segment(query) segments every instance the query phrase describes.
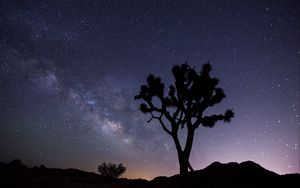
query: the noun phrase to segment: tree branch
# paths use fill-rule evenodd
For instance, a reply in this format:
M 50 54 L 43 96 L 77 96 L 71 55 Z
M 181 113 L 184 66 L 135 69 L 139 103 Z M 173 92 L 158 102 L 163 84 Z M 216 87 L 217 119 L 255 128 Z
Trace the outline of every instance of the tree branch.
M 151 118 L 146 122 L 150 123 L 153 119 L 157 119 L 160 123 L 164 131 L 168 133 L 168 134 L 172 136 L 172 132 L 167 128 L 162 120 L 162 114 L 163 116 L 162 112 L 160 116 L 154 116 L 152 112 L 150 112 L 151 116 Z
M 193 172 L 194 170 L 191 165 L 189 161 L 188 162 L 188 168 L 191 169 L 189 170 Z
M 177 108 L 173 115 L 173 119 L 177 119 L 177 117 L 180 111 L 180 109 L 177 105 Z

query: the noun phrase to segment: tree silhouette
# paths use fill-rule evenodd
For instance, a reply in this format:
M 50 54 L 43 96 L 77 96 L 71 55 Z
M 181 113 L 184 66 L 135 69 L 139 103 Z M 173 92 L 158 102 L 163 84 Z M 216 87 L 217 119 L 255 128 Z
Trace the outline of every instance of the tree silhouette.
M 186 174 L 189 170 L 194 171 L 189 162 L 189 159 L 192 148 L 195 130 L 201 125 L 205 127 L 213 127 L 217 121 L 222 120 L 225 122 L 229 122 L 234 115 L 232 109 L 227 109 L 224 114 L 212 115 L 205 115 L 204 112 L 207 108 L 211 107 L 221 102 L 225 97 L 225 95 L 222 88 L 218 87 L 219 80 L 211 77 L 210 73 L 212 69 L 209 63 L 203 65 L 202 70 L 198 73 L 186 63 L 181 65 L 174 65 L 172 69 L 173 75 L 175 79 L 175 84 L 169 86 L 168 94 L 165 97 L 164 88 L 164 84 L 162 83 L 160 78 L 150 74 L 147 78 L 147 84 L 141 86 L 139 94 L 135 96 L 135 99 L 139 99 L 144 101 L 140 104 L 140 110 L 144 113 L 149 113 L 151 116 L 147 123 L 154 119 L 160 123 L 164 131 L 171 136 L 175 144 L 177 150 L 180 169 L 180 174 Z M 187 135 L 184 147 L 182 147 L 178 137 L 179 128 L 182 129 L 187 128 Z M 169 125 L 166 124 L 167 121 Z
M 126 170 L 126 166 L 125 168 L 122 163 L 118 165 L 111 163 L 107 163 L 103 162 L 102 164 L 98 166 L 98 171 L 100 175 L 108 177 L 116 178 L 123 174 Z

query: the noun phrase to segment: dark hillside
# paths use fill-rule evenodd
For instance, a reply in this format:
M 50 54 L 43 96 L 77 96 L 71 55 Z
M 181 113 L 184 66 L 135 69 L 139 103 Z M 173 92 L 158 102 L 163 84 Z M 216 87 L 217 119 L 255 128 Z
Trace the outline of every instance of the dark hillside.
M 34 188 L 41 187 L 61 187 L 66 188 L 70 187 L 75 188 L 91 188 L 95 187 L 108 188 L 132 188 L 176 188 L 191 187 L 214 188 L 232 188 L 241 187 L 245 188 L 249 187 L 300 187 L 300 174 L 295 174 L 279 175 L 271 171 L 267 170 L 255 163 L 250 161 L 240 163 L 233 163 L 223 164 L 216 161 L 204 169 L 192 172 L 184 176 L 182 175 L 175 175 L 171 177 L 158 177 L 150 181 L 139 179 L 134 180 L 122 179 L 116 179 L 104 177 L 92 172 L 86 172 L 75 169 L 67 169 L 47 168 L 44 166 L 29 168 L 23 164 L 22 164 L 20 160 L 15 160 L 7 164 L 5 163 L 0 163 L 0 187 L 30 187 Z

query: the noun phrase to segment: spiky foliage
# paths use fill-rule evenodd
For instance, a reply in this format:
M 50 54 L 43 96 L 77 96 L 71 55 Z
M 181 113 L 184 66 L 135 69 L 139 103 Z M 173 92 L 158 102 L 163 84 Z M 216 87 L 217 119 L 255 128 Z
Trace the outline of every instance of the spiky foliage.
M 147 83 L 141 86 L 139 94 L 135 96 L 135 99 L 144 101 L 140 104 L 140 110 L 144 113 L 151 113 L 151 118 L 148 122 L 154 119 L 158 120 L 166 132 L 171 135 L 175 143 L 178 153 L 180 166 L 184 165 L 186 169 L 188 168 L 192 170 L 191 166 L 188 161 L 191 150 L 195 130 L 201 125 L 205 127 L 213 127 L 216 123 L 218 121 L 230 122 L 234 115 L 233 111 L 230 109 L 226 110 L 224 114 L 212 115 L 204 115 L 205 110 L 221 102 L 225 97 L 223 89 L 218 86 L 219 80 L 210 76 L 212 68 L 209 63 L 203 65 L 200 73 L 186 63 L 181 65 L 173 65 L 172 72 L 175 79 L 175 83 L 169 86 L 169 90 L 165 96 L 164 85 L 159 77 L 157 77 L 151 74 L 147 77 Z M 178 133 L 179 127 L 183 128 L 187 126 L 188 134 L 185 147 L 181 147 L 178 137 Z M 159 99 L 160 103 L 159 104 L 152 102 L 155 97 Z M 168 121 L 170 125 L 169 127 L 165 124 L 164 120 Z M 186 170 L 180 169 L 181 172 Z
M 98 166 L 98 171 L 100 175 L 108 177 L 116 178 L 120 176 L 126 171 L 126 167 L 124 167 L 122 163 L 117 165 L 118 164 L 109 163 L 111 162 L 107 163 L 104 162 Z

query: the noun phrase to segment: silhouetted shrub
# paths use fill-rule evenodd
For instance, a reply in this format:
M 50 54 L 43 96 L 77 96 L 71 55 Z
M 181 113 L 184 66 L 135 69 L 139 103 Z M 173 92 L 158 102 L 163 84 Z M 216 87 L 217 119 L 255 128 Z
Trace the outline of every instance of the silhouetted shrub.
M 100 175 L 108 177 L 117 178 L 123 174 L 126 170 L 126 168 L 122 163 L 117 165 L 118 164 L 108 163 L 103 162 L 102 164 L 98 165 L 98 171 Z

